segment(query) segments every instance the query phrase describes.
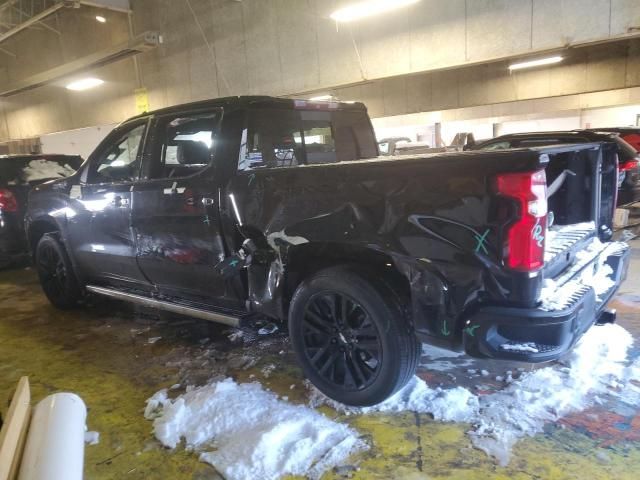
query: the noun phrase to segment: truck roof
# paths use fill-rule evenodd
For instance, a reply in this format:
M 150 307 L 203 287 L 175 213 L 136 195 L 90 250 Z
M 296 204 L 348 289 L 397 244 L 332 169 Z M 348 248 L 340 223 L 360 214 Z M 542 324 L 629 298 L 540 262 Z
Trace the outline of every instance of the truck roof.
M 366 107 L 363 103 L 359 102 L 321 101 L 313 101 L 306 99 L 301 99 L 283 98 L 267 96 L 230 96 L 175 105 L 143 113 L 125 120 L 128 121 L 152 115 L 163 115 L 181 111 L 186 108 L 191 109 L 195 109 L 213 107 L 234 107 L 238 108 L 251 106 L 255 107 L 266 108 L 310 109 L 325 110 L 347 110 L 366 111 Z

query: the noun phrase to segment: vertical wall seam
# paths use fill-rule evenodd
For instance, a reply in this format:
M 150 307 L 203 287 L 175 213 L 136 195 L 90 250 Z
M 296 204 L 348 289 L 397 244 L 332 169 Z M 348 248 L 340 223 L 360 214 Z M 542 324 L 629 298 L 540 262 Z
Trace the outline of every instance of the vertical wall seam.
M 320 53 L 319 25 L 320 20 L 319 13 L 317 6 L 317 2 L 315 1 L 313 2 L 314 12 L 314 16 L 313 14 L 315 28 L 316 50 L 317 78 L 317 84 L 320 85 L 321 83 L 321 76 Z
M 534 20 L 534 0 L 531 0 L 530 21 L 530 48 L 532 51 L 533 47 L 533 40 Z
M 240 6 L 239 4 L 241 15 L 242 32 L 243 44 L 243 50 L 245 61 L 245 71 L 247 86 L 247 91 L 252 93 L 251 78 L 249 72 L 249 63 L 247 49 L 246 27 L 244 9 L 246 4 L 243 2 L 239 2 Z
M 464 9 L 464 15 L 465 25 L 464 29 L 465 35 L 465 53 L 464 55 L 465 61 L 469 61 L 468 52 L 468 0 L 465 0 Z

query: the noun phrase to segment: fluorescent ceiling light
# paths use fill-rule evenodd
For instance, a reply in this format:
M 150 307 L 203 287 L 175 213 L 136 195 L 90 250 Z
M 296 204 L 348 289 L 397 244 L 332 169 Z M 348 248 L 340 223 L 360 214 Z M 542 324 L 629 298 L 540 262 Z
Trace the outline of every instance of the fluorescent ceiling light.
M 69 90 L 77 91 L 81 91 L 93 88 L 103 84 L 104 82 L 103 80 L 96 78 L 85 78 L 70 83 L 65 87 Z
M 323 95 L 319 96 L 313 97 L 308 100 L 312 101 L 328 101 L 333 99 L 333 96 L 331 95 Z
M 102 16 L 99 15 L 95 17 L 96 20 L 101 23 L 106 23 L 106 18 L 103 16 Z
M 540 59 L 522 62 L 513 64 L 509 66 L 509 70 L 516 70 L 534 67 L 552 64 L 558 63 L 563 60 L 563 56 L 554 56 L 552 57 L 542 58 Z
M 370 0 L 352 4 L 337 10 L 329 16 L 337 22 L 348 22 L 375 15 L 416 3 L 421 0 Z

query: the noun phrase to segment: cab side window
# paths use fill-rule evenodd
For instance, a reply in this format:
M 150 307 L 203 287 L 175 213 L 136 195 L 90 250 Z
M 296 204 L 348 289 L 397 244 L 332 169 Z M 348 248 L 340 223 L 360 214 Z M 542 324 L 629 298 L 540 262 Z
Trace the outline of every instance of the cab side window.
M 99 155 L 94 163 L 93 161 L 89 171 L 88 180 L 89 183 L 108 183 L 122 181 L 132 181 L 136 179 L 139 172 L 141 152 L 140 151 L 146 128 L 146 123 L 144 123 L 133 127 L 114 139 Z
M 295 166 L 304 163 L 304 154 L 299 112 L 286 110 L 258 110 L 250 112 L 249 127 L 243 134 L 239 168 L 243 170 L 267 167 L 271 168 Z
M 325 164 L 377 157 L 378 153 L 376 141 L 368 118 L 365 111 L 342 111 L 283 109 L 258 109 L 249 111 L 248 127 L 243 131 L 238 166 L 239 171 L 260 168 L 276 168 L 303 165 Z
M 175 116 L 169 116 L 159 119 L 156 129 L 158 137 L 154 148 L 153 161 L 147 178 L 178 178 L 190 176 L 206 168 L 213 162 L 216 144 L 222 113 L 220 109 L 212 111 L 190 114 L 182 114 Z

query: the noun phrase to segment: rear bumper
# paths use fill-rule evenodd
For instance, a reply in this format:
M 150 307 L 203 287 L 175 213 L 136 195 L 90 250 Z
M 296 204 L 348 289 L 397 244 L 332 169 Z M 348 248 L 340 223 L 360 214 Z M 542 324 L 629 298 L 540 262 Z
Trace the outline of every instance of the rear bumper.
M 612 286 L 598 295 L 592 286 L 586 286 L 573 295 L 568 306 L 559 310 L 546 310 L 540 307 L 532 309 L 494 306 L 482 307 L 468 319 L 463 332 L 463 342 L 466 353 L 473 357 L 511 360 L 535 363 L 555 360 L 567 353 L 587 330 L 596 322 L 612 322 L 612 315 L 604 308 L 626 276 L 630 255 L 629 247 L 622 246 L 611 249 L 606 249 L 593 261 L 588 264 L 569 280 L 573 280 L 587 269 L 593 269 L 597 264 L 602 268 L 608 265 L 613 273 L 608 276 L 614 281 Z

